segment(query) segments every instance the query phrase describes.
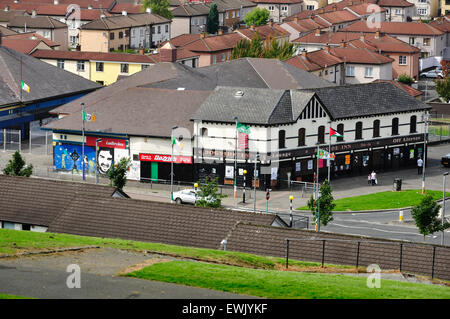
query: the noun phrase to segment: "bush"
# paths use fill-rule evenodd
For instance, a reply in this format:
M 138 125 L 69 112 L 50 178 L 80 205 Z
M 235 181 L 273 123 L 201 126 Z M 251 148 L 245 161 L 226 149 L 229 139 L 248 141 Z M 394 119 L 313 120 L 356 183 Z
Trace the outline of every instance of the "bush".
M 32 163 L 26 167 L 25 166 L 25 161 L 21 156 L 19 151 L 16 151 L 13 155 L 13 157 L 9 162 L 8 164 L 2 172 L 6 175 L 19 176 L 23 176 L 27 177 L 31 176 L 33 167 Z
M 399 75 L 397 79 L 398 81 L 399 82 L 409 85 L 413 83 L 414 83 L 414 79 L 411 77 L 405 74 L 400 74 L 402 75 Z

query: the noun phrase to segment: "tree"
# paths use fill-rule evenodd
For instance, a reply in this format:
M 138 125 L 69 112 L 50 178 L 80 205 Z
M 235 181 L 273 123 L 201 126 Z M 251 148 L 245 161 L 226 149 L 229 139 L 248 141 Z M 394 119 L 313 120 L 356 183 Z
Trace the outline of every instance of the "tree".
M 447 77 L 443 79 L 438 79 L 436 82 L 436 91 L 444 101 L 448 103 L 450 100 L 450 77 Z
M 399 75 L 397 79 L 398 81 L 399 82 L 409 85 L 413 83 L 414 83 L 414 79 L 413 78 L 409 76 L 404 73 L 400 75 Z
M 20 176 L 30 177 L 32 173 L 33 167 L 32 163 L 26 167 L 25 166 L 25 160 L 23 160 L 22 156 L 21 156 L 19 151 L 17 151 L 13 154 L 13 158 L 9 161 L 8 165 L 4 168 L 3 172 L 5 175 Z
M 239 41 L 233 49 L 232 54 L 232 59 L 237 59 L 246 57 L 263 58 L 274 58 L 282 60 L 285 60 L 293 56 L 295 49 L 294 44 L 286 41 L 282 45 L 277 39 L 268 37 L 265 41 L 262 41 L 258 33 L 256 33 L 251 40 L 243 39 Z
M 258 26 L 267 24 L 270 13 L 267 9 L 263 8 L 264 9 L 256 8 L 250 12 L 248 12 L 244 18 L 244 21 L 249 28 L 251 25 Z
M 130 162 L 131 162 L 130 158 L 122 158 L 119 162 L 118 164 L 111 166 L 111 167 L 107 173 L 108 176 L 110 180 L 112 186 L 116 187 L 117 189 L 122 190 L 126 183 L 126 173 L 130 167 Z
M 172 19 L 173 18 L 173 14 L 169 9 L 170 5 L 169 0 L 142 0 L 142 4 L 141 9 L 144 13 L 148 7 L 149 8 L 150 8 L 152 13 L 155 14 L 159 15 L 168 19 Z
M 411 213 L 414 220 L 419 231 L 424 237 L 425 242 L 425 236 L 449 228 L 450 224 L 446 222 L 442 226 L 442 221 L 438 217 L 441 206 L 434 201 L 432 195 L 428 194 L 422 199 L 420 203 L 412 208 Z
M 208 17 L 207 22 L 207 32 L 210 34 L 215 34 L 218 32 L 219 26 L 219 14 L 216 3 L 215 5 L 214 3 L 210 8 Z
M 197 195 L 197 200 L 195 204 L 196 206 L 205 207 L 211 207 L 216 208 L 221 206 L 221 199 L 225 196 L 218 193 L 218 178 L 213 179 L 212 181 L 209 177 L 205 177 L 204 183 L 199 183 L 199 189 Z
M 310 199 L 307 204 L 308 207 L 311 211 L 316 220 L 317 206 L 319 204 L 320 218 L 320 225 L 326 226 L 330 222 L 333 220 L 333 216 L 332 211 L 336 205 L 335 205 L 333 196 L 332 195 L 332 189 L 328 181 L 326 179 L 320 188 L 320 194 L 319 201 L 315 200 L 312 194 Z

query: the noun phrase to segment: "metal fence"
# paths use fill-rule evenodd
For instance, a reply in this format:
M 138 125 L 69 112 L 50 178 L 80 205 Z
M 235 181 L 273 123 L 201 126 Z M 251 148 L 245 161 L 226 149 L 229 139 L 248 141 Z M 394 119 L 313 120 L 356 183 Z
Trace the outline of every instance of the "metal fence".
M 49 123 L 52 119 L 46 119 L 39 122 L 31 122 L 30 125 L 29 136 L 28 141 L 28 145 L 27 145 L 29 153 L 38 154 L 43 154 L 48 155 L 53 151 L 52 144 L 52 132 L 50 131 L 40 129 L 42 125 Z
M 416 243 L 362 240 L 354 240 L 315 238 L 286 238 L 286 270 L 289 266 L 289 258 L 321 262 L 322 268 L 325 263 L 347 265 L 354 265 L 357 269 L 360 265 L 377 264 L 382 268 L 388 270 L 398 270 L 401 272 L 406 272 L 435 277 L 446 280 L 450 279 L 450 247 L 431 245 L 424 245 Z
M 1 149 L 4 151 L 21 151 L 22 149 L 21 130 L 5 129 L 3 129 L 0 135 Z

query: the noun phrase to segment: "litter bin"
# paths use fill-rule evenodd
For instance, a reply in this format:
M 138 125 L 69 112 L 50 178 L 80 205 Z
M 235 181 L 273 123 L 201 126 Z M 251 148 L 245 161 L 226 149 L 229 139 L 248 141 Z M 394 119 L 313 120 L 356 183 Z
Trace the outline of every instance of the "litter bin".
M 394 179 L 394 183 L 393 185 L 394 191 L 401 191 L 402 179 L 398 178 L 396 178 Z

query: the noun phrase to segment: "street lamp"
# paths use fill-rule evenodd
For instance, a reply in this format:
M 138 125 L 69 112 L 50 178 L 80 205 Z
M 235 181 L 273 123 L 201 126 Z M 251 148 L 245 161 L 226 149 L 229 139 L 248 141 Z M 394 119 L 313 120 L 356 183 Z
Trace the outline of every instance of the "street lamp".
M 442 226 L 444 226 L 445 214 L 445 196 L 446 182 L 446 178 L 449 173 L 450 172 L 447 172 L 443 174 L 443 200 L 442 217 L 441 216 L 442 220 L 441 219 Z M 441 245 L 444 245 L 444 229 L 442 229 L 442 232 Z
M 238 133 L 237 129 L 238 121 L 238 117 L 236 116 L 234 117 L 235 123 L 235 131 L 236 129 L 235 136 L 235 156 L 234 171 L 234 197 L 236 200 L 237 196 L 237 159 L 238 141 Z
M 173 131 L 179 127 L 177 126 L 173 126 L 171 130 L 171 175 L 170 173 L 171 177 L 171 195 L 170 200 L 171 198 L 171 203 L 173 203 L 173 161 L 173 148 L 174 142 Z
M 98 173 L 98 166 L 99 168 L 98 161 L 98 142 L 101 142 L 102 140 L 102 138 L 98 138 L 97 140 L 96 138 L 96 166 L 95 173 L 96 179 L 96 183 L 97 185 L 99 181 L 98 178 L 99 180 Z
M 246 187 L 246 178 L 247 170 L 243 170 L 243 179 L 244 177 L 243 184 L 243 202 L 245 205 L 245 197 L 246 193 L 245 195 Z
M 254 173 L 254 212 L 256 212 L 256 186 L 257 170 L 257 163 L 259 156 L 259 154 L 256 154 L 255 158 Z

